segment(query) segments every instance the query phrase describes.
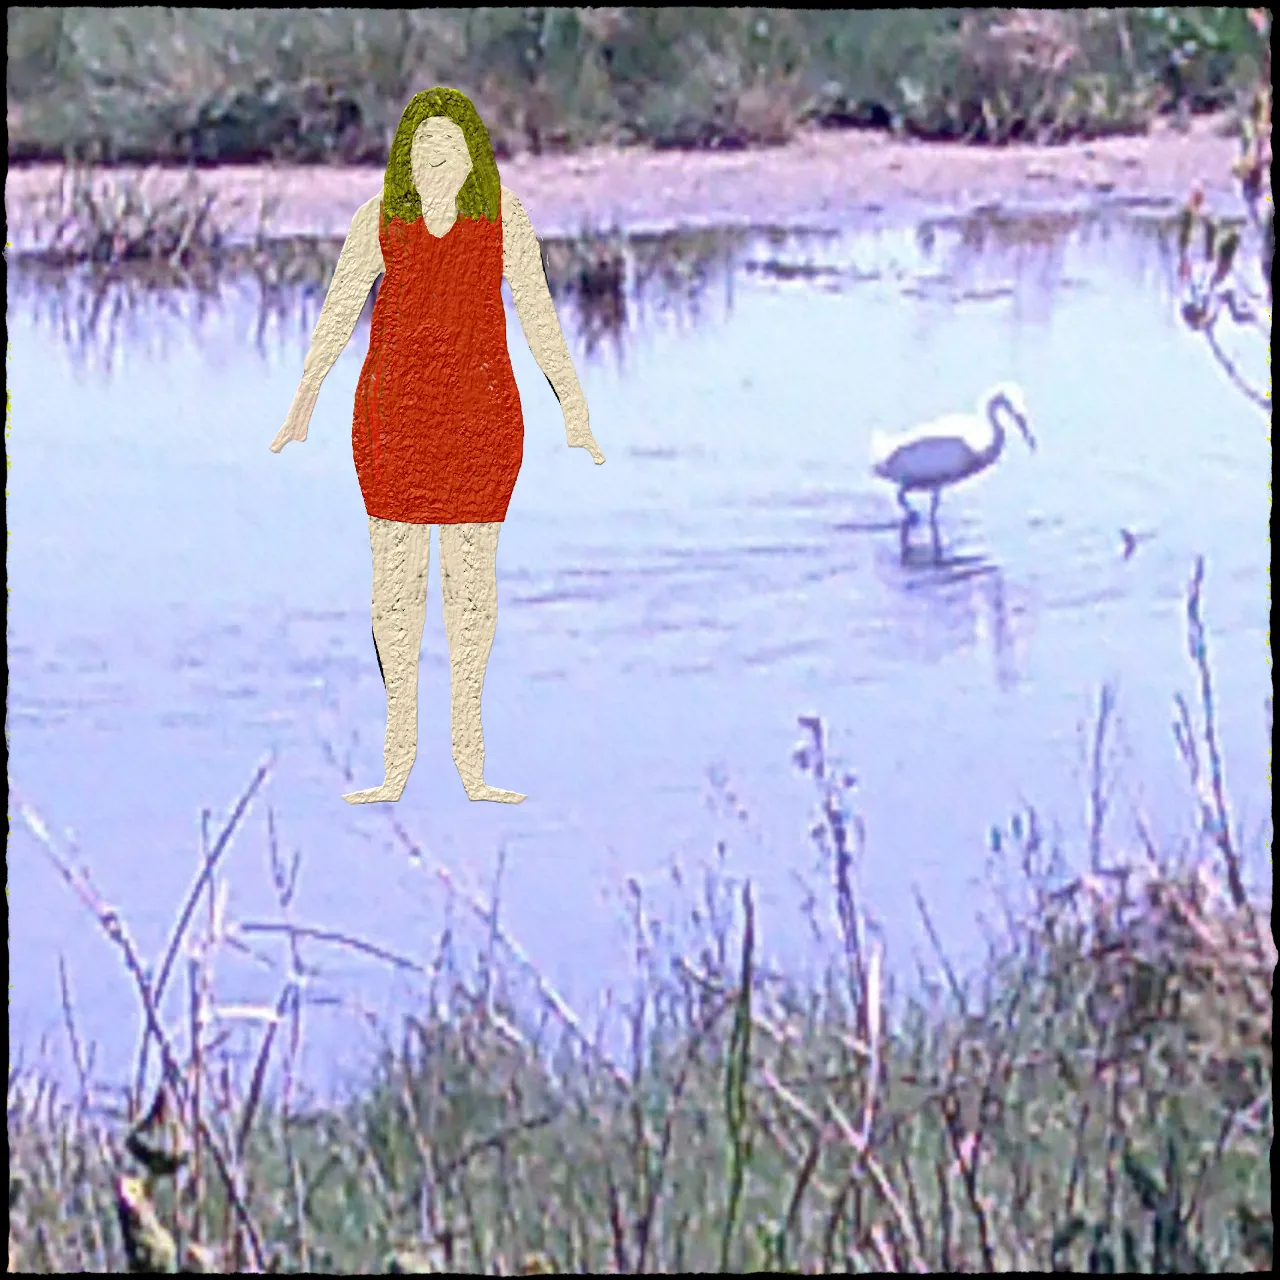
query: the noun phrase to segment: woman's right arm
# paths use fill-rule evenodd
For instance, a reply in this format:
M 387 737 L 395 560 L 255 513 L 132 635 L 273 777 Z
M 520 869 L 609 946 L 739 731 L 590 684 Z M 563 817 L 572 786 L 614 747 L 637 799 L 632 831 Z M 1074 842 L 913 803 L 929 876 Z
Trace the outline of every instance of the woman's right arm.
M 355 215 L 331 280 L 304 364 L 304 378 L 318 385 L 332 368 L 353 333 L 372 286 L 384 269 L 378 236 L 381 196 L 363 204 Z
M 307 440 L 310 418 L 316 404 L 322 382 L 351 338 L 372 285 L 384 269 L 378 235 L 381 200 L 374 198 L 360 208 L 354 218 L 329 286 L 304 364 L 303 376 L 284 424 L 271 443 L 270 450 L 278 454 L 287 442 Z

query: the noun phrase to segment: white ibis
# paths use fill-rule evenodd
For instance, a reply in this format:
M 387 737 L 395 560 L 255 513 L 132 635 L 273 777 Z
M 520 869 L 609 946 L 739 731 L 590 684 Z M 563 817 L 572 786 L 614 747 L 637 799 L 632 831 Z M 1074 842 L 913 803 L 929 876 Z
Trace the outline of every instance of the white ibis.
M 1000 458 L 1007 438 L 1006 419 L 1011 419 L 1033 451 L 1035 447 L 1021 390 L 1013 383 L 1001 383 L 980 399 L 976 414 L 947 414 L 895 436 L 873 431 L 871 443 L 871 463 L 873 474 L 898 485 L 898 502 L 909 524 L 919 517 L 906 498 L 910 491 L 928 491 L 932 494 L 930 520 L 935 525 L 941 489 L 986 470 Z

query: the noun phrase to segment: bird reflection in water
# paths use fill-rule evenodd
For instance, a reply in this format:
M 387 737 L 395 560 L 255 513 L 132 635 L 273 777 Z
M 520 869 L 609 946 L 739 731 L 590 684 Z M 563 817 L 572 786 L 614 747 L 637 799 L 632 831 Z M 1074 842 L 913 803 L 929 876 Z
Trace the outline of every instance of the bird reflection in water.
M 1022 630 L 1031 612 L 1016 590 L 1011 592 L 1001 568 L 983 554 L 943 555 L 936 547 L 914 546 L 905 537 L 900 558 L 877 557 L 878 577 L 898 601 L 899 626 L 894 628 L 896 642 L 921 661 L 935 662 L 962 649 L 990 650 L 997 685 L 1002 689 L 1015 688 L 1020 680 Z

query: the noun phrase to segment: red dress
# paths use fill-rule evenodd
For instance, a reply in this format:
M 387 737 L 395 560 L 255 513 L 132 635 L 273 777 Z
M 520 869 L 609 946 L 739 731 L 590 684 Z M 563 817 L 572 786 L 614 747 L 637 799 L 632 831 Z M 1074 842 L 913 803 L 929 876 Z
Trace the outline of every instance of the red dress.
M 385 271 L 372 316 L 369 347 L 356 392 L 352 436 L 355 469 L 369 515 L 408 524 L 503 522 L 522 461 L 524 419 L 506 342 L 506 319 L 500 288 L 503 271 L 502 221 L 459 217 L 443 238 L 431 235 L 424 220 L 381 222 L 379 238 Z

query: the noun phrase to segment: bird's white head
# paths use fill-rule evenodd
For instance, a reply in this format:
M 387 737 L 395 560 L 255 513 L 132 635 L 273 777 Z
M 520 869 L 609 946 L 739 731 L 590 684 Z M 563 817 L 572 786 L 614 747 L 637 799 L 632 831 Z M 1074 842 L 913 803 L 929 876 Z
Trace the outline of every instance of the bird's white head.
M 1003 411 L 1011 416 L 1030 448 L 1034 450 L 1037 444 L 1031 431 L 1025 397 L 1020 387 L 1015 383 L 1006 381 L 997 384 L 989 389 L 982 397 L 979 408 L 982 416 L 993 416 Z

